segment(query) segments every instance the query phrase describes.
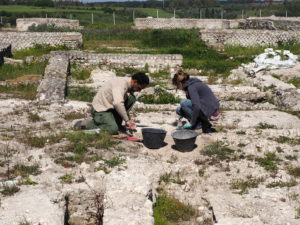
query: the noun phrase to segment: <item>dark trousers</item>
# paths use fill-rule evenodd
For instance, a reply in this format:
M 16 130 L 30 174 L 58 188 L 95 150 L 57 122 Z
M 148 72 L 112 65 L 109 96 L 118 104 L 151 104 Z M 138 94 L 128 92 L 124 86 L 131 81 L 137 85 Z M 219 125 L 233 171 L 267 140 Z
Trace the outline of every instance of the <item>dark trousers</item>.
M 97 112 L 96 110 L 92 109 L 92 114 L 93 120 L 89 121 L 86 128 L 89 129 L 95 129 L 100 128 L 100 130 L 106 131 L 111 134 L 118 134 L 118 131 L 122 125 L 123 120 L 116 110 L 115 109 L 111 109 L 107 111 L 103 112 Z M 131 95 L 130 94 L 124 103 L 126 111 L 129 112 L 136 101 L 136 100 L 135 96 Z

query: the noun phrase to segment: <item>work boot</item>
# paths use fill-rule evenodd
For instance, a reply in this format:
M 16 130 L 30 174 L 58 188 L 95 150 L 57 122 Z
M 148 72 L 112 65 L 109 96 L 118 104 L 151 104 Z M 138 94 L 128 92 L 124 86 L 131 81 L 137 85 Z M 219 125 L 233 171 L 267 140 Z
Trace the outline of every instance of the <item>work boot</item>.
M 205 130 L 203 130 L 203 133 L 215 133 L 218 131 L 214 128 L 209 128 Z

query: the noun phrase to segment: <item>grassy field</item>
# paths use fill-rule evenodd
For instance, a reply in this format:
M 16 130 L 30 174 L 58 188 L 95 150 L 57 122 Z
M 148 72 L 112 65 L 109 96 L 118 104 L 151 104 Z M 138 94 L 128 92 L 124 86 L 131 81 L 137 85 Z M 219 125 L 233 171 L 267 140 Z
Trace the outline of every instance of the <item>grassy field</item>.
M 24 6 L 16 5 L 14 6 L 0 5 L 0 15 L 2 16 L 5 23 L 9 22 L 14 25 L 17 18 L 28 17 L 52 17 L 74 19 L 78 19 L 82 25 L 86 25 L 91 24 L 92 20 L 92 12 L 93 14 L 94 24 L 101 23 L 106 23 L 113 24 L 113 16 L 112 11 L 115 11 L 115 20 L 116 24 L 132 23 L 134 17 L 145 17 L 149 16 L 156 17 L 157 15 L 157 9 L 151 8 L 123 8 L 117 7 L 111 8 L 110 7 L 111 11 L 107 11 L 103 8 L 71 7 L 73 8 L 56 8 L 44 7 Z M 159 17 L 165 17 L 169 18 L 174 15 L 165 11 L 159 8 L 158 10 Z

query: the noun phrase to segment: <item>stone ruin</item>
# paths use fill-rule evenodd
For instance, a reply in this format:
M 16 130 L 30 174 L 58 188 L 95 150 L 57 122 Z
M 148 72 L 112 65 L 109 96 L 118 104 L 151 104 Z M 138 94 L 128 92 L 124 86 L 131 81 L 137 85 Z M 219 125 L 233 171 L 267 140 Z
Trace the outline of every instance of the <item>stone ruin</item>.
M 143 69 L 147 66 L 149 70 L 153 72 L 165 69 L 169 69 L 170 71 L 174 71 L 178 67 L 182 65 L 183 58 L 182 55 L 170 54 L 161 55 L 133 54 L 98 54 L 75 50 L 70 51 L 52 51 L 47 68 L 46 66 L 44 77 L 38 88 L 37 100 L 46 103 L 63 101 L 65 98 L 67 81 L 67 77 L 69 73 L 69 67 L 70 63 L 75 63 L 86 67 L 103 65 L 117 67 L 129 67 Z
M 32 26 L 38 27 L 37 26 L 46 24 L 46 25 L 50 26 L 52 25 L 58 28 L 65 28 L 75 30 L 83 29 L 81 25 L 80 27 L 79 20 L 66 19 L 58 18 L 18 18 L 16 21 L 16 27 L 17 31 L 23 31 L 21 32 L 27 31 Z
M 222 19 L 188 19 L 166 18 L 138 18 L 134 20 L 135 29 L 172 29 L 176 28 L 189 29 L 200 29 L 200 38 L 204 41 L 206 41 L 208 45 L 219 48 L 224 48 L 225 45 L 237 45 L 246 47 L 259 45 L 262 46 L 276 45 L 280 42 L 299 41 L 300 27 L 300 18 L 282 17 L 263 17 L 262 18 L 252 17 L 245 19 L 230 20 Z
M 64 45 L 70 48 L 77 48 L 81 46 L 83 42 L 82 38 L 82 34 L 78 32 L 0 32 L 0 44 L 10 43 L 13 50 L 18 50 L 33 47 L 37 44 L 43 44 L 53 46 L 60 46 Z

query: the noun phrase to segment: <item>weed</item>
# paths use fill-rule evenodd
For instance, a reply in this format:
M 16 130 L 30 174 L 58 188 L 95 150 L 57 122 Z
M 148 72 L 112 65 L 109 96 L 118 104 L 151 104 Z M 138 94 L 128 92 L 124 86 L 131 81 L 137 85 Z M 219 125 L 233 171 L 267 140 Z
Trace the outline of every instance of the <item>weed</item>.
M 285 187 L 292 187 L 297 185 L 297 184 L 296 180 L 292 179 L 290 181 L 286 182 L 279 181 L 277 182 L 273 182 L 266 185 L 267 188 L 271 188 L 280 187 L 280 188 Z
M 67 91 L 67 98 L 72 99 L 70 100 L 75 100 L 88 102 L 92 102 L 94 95 L 95 97 L 96 91 L 91 89 L 92 88 L 77 86 L 73 87 L 69 87 Z
M 160 176 L 159 183 L 162 181 L 167 184 L 168 183 L 171 181 L 171 173 L 164 173 L 164 174 Z
M 299 219 L 300 217 L 300 207 L 296 209 L 296 212 L 295 219 Z
M 25 219 L 21 221 L 21 223 L 20 221 L 18 225 L 31 225 L 33 224 Z
M 137 69 L 133 67 L 126 67 L 126 66 L 121 68 L 119 67 L 114 68 L 116 72 L 117 77 L 118 76 L 121 76 L 132 75 L 136 73 L 141 72 L 141 70 L 139 69 Z
M 81 67 L 76 64 L 77 63 L 72 63 L 71 68 L 71 77 L 77 80 L 86 80 L 90 78 L 90 76 L 92 68 Z
M 275 162 L 277 162 L 280 160 L 277 157 L 275 152 L 268 152 L 270 153 L 266 153 L 264 158 L 256 158 L 255 161 L 262 167 L 266 170 L 269 171 L 276 172 L 278 169 L 278 167 Z
M 154 94 L 144 95 L 141 96 L 138 100 L 146 104 L 172 104 L 179 103 L 180 101 L 180 99 L 172 94 L 162 89 L 156 89 Z
M 71 183 L 72 183 L 74 178 L 72 174 L 68 174 L 68 173 L 58 178 L 62 181 L 62 182 L 70 184 Z
M 186 182 L 186 180 L 181 180 L 180 175 L 180 174 L 181 173 L 177 172 L 175 177 L 171 175 L 173 174 L 169 173 L 165 173 L 162 175 L 161 176 L 159 182 L 160 184 L 162 181 L 167 184 L 168 183 L 170 182 L 175 183 L 181 185 L 185 184 Z
M 290 83 L 294 85 L 295 87 L 299 88 L 300 86 L 300 78 L 298 77 L 294 77 L 296 78 L 293 78 L 289 80 L 288 79 L 288 83 Z
M 19 187 L 15 186 L 10 186 L 12 187 L 8 186 L 4 186 L 4 188 L 0 193 L 5 196 L 11 196 L 18 192 L 20 189 Z
M 217 162 L 221 161 L 228 160 L 232 159 L 232 155 L 235 151 L 227 147 L 223 142 L 219 141 L 217 141 L 205 147 L 203 151 L 202 150 L 202 154 L 207 156 L 212 157 L 212 162 Z
M 29 121 L 32 122 L 38 122 L 44 120 L 37 114 L 30 113 L 28 117 Z
M 274 125 L 269 124 L 265 123 L 259 123 L 257 127 L 256 125 L 256 129 L 275 129 L 278 128 Z
M 65 133 L 51 135 L 49 136 L 36 136 L 29 133 L 25 133 L 25 135 L 18 140 L 32 147 L 42 148 L 44 147 L 46 143 L 52 144 L 57 143 L 63 138 L 64 138 Z
M 174 198 L 170 196 L 165 193 L 164 193 L 159 196 L 158 197 L 153 209 L 154 219 L 154 224 L 157 225 L 170 225 L 175 223 L 178 224 L 179 222 L 186 221 L 190 221 L 195 215 L 196 217 L 196 211 L 192 206 L 184 204 L 175 198 Z
M 247 194 L 249 188 L 257 188 L 258 186 L 263 180 L 262 178 L 255 178 L 251 176 L 244 180 L 242 179 L 235 179 L 230 182 L 230 187 L 233 189 L 239 189 L 241 190 L 237 193 L 239 194 Z
M 63 117 L 64 119 L 68 121 L 78 119 L 80 119 L 85 117 L 85 114 L 77 112 L 70 112 L 72 113 L 65 114 Z
M 105 159 L 103 160 L 105 164 L 111 168 L 118 166 L 124 163 L 125 161 L 126 160 L 118 156 L 114 156 L 114 157 L 108 160 Z
M 96 171 L 102 170 L 102 172 L 103 170 L 105 174 L 109 174 L 110 172 L 110 171 L 107 167 L 103 165 L 99 165 L 96 169 Z
M 246 145 L 247 147 L 247 144 L 241 143 L 240 142 L 237 146 L 241 148 L 245 147 Z
M 291 138 L 284 136 L 279 136 L 279 137 L 274 139 L 276 142 L 281 143 L 287 143 L 291 145 L 300 145 L 300 137 L 295 138 Z
M 17 150 L 12 148 L 11 149 L 7 143 L 1 150 L 0 148 L 0 155 L 2 159 L 3 157 L 3 163 L 6 168 L 6 175 L 8 180 L 11 179 L 12 170 L 11 167 L 12 162 L 13 158 L 13 157 L 17 152 Z
M 280 80 L 280 75 L 274 74 L 272 74 L 272 78 L 273 77 Z
M 293 160 L 297 160 L 297 156 L 295 155 L 287 155 L 284 157 L 288 160 L 292 161 Z
M 237 131 L 236 134 L 241 135 L 245 135 L 247 133 L 245 131 L 241 130 L 239 131 Z
M 32 165 L 31 165 L 17 164 L 14 167 L 14 172 L 15 176 L 22 176 L 24 178 L 29 176 L 30 175 L 37 175 L 41 173 L 40 169 L 40 165 L 36 163 Z
M 25 181 L 22 182 L 23 185 L 37 185 L 38 183 L 34 181 L 29 177 L 27 177 L 26 176 Z
M 199 169 L 198 171 L 198 175 L 201 177 L 203 177 L 205 173 L 205 169 Z
M 295 177 L 299 178 L 300 176 L 300 167 L 288 167 L 287 169 L 289 174 Z

